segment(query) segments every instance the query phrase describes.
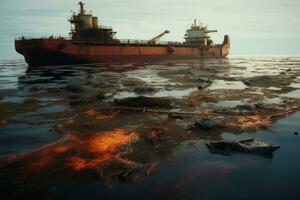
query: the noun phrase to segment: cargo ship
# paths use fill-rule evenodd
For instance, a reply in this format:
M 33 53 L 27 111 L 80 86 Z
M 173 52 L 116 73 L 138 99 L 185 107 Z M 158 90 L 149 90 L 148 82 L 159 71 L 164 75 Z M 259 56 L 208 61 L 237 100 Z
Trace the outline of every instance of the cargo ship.
M 23 55 L 29 66 L 61 65 L 76 64 L 101 63 L 119 62 L 154 61 L 163 59 L 218 58 L 226 57 L 229 53 L 230 45 L 229 35 L 225 35 L 222 44 L 214 44 L 211 38 L 208 34 L 218 30 L 209 30 L 204 26 L 195 20 L 184 36 L 185 42 L 162 42 L 158 40 L 170 31 L 166 30 L 151 39 L 147 40 L 118 39 L 115 37 L 116 33 L 111 27 L 105 26 L 99 23 L 98 17 L 93 16 L 91 13 L 87 13 L 84 7 L 84 3 L 79 2 L 80 9 L 78 13 L 74 12 L 69 20 L 71 26 L 71 30 L 68 38 L 58 37 L 27 38 L 23 36 L 19 38 L 15 39 L 15 48 L 17 52 Z

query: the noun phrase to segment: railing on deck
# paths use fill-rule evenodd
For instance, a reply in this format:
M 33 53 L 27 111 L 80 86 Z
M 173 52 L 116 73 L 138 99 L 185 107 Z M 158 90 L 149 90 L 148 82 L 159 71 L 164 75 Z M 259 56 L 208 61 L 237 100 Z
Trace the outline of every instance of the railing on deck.
M 122 44 L 126 44 L 146 45 L 162 45 L 179 46 L 184 46 L 184 43 L 180 42 L 172 41 L 158 41 L 155 43 L 150 43 L 149 40 L 143 40 L 125 39 L 118 39 L 115 41 L 119 41 Z M 23 40 L 40 39 L 55 39 L 55 40 L 59 39 L 63 40 L 72 39 L 70 38 L 58 36 L 42 37 L 34 37 L 23 36 L 15 38 L 15 40 Z M 81 41 L 84 43 L 103 43 L 101 42 L 97 42 L 85 41 Z M 117 44 L 119 43 L 115 43 L 113 44 Z
M 22 36 L 20 37 L 16 37 L 15 40 L 24 40 L 39 39 L 53 39 L 57 40 L 58 39 L 62 40 L 71 39 L 69 38 L 58 36 L 54 36 L 44 37 L 46 36 L 40 37 L 34 37 L 26 36 Z
M 112 29 L 112 27 L 110 26 L 102 25 L 97 26 L 101 29 Z

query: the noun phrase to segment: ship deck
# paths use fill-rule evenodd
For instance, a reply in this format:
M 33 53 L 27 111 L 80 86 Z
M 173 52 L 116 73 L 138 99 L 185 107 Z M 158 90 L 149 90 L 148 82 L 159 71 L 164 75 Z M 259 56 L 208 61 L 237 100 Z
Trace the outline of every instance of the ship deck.
M 75 40 L 70 39 L 72 38 L 60 37 L 51 37 L 53 36 L 47 37 L 41 37 L 37 38 L 31 37 L 23 37 L 25 36 L 21 37 L 15 38 L 15 40 L 62 40 L 66 41 L 71 42 L 74 44 L 79 44 L 93 46 L 105 45 L 114 46 L 135 46 L 156 47 L 166 47 L 170 46 L 175 47 L 196 47 L 198 48 L 200 46 L 192 45 L 187 45 L 187 44 L 183 42 L 173 41 L 159 41 L 155 43 L 149 43 L 149 40 L 133 39 L 118 39 L 114 42 L 101 42 L 95 41 Z M 214 44 L 209 47 L 220 46 L 220 44 L 219 44 Z

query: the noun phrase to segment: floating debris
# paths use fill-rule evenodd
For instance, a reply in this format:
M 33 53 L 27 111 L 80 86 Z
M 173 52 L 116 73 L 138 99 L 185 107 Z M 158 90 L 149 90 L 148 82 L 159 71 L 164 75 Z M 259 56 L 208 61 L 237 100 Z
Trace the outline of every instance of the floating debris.
M 245 104 L 241 105 L 237 105 L 236 108 L 241 111 L 254 111 L 255 110 L 255 106 L 250 104 Z
M 252 80 L 244 79 L 246 80 L 242 80 L 242 81 L 245 85 L 249 86 L 253 84 L 253 81 Z
M 277 145 L 268 144 L 263 142 L 256 141 L 253 139 L 244 139 L 246 140 L 234 141 L 223 141 L 206 143 L 207 148 L 208 148 L 211 153 L 219 153 L 227 155 L 229 155 L 234 152 L 248 153 L 262 155 L 267 156 L 271 156 L 273 152 L 279 148 L 281 147 Z
M 210 131 L 215 130 L 221 128 L 225 128 L 225 126 L 213 119 L 209 118 L 202 118 L 204 119 L 200 119 L 193 124 L 190 128 L 190 129 L 195 130 L 199 130 Z
M 144 94 L 151 93 L 149 94 L 156 92 L 156 89 L 154 87 L 146 86 L 138 86 L 136 87 L 135 87 L 133 91 L 137 94 Z
M 125 182 L 129 182 L 134 181 L 140 178 L 148 176 L 154 172 L 157 168 L 159 163 L 158 161 L 152 162 L 148 164 L 144 164 L 124 159 L 119 156 L 114 156 L 113 158 L 102 163 L 95 168 L 96 173 L 99 177 L 100 179 L 106 183 L 106 185 L 111 185 L 115 183 L 116 181 Z
M 81 84 L 79 80 L 69 80 L 66 85 L 66 90 L 70 92 L 77 93 L 81 93 L 86 92 L 86 88 Z
M 172 102 L 170 99 L 166 98 L 156 98 L 150 97 L 141 96 L 137 97 L 131 97 L 123 99 L 116 101 L 117 106 L 118 105 L 130 107 L 150 107 L 167 108 L 171 108 L 172 106 Z
M 197 90 L 201 90 L 204 89 L 208 87 L 212 84 L 212 81 L 207 79 L 198 79 L 199 83 L 200 82 L 197 88 L 199 89 Z

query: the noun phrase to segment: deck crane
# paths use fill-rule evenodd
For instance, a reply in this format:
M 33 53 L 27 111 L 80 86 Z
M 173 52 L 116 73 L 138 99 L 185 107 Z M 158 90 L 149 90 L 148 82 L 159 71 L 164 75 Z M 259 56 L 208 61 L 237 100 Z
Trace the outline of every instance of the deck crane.
M 170 31 L 169 30 L 165 30 L 165 31 L 156 36 L 148 41 L 149 44 L 154 44 L 162 37 L 166 34 L 170 33 Z

